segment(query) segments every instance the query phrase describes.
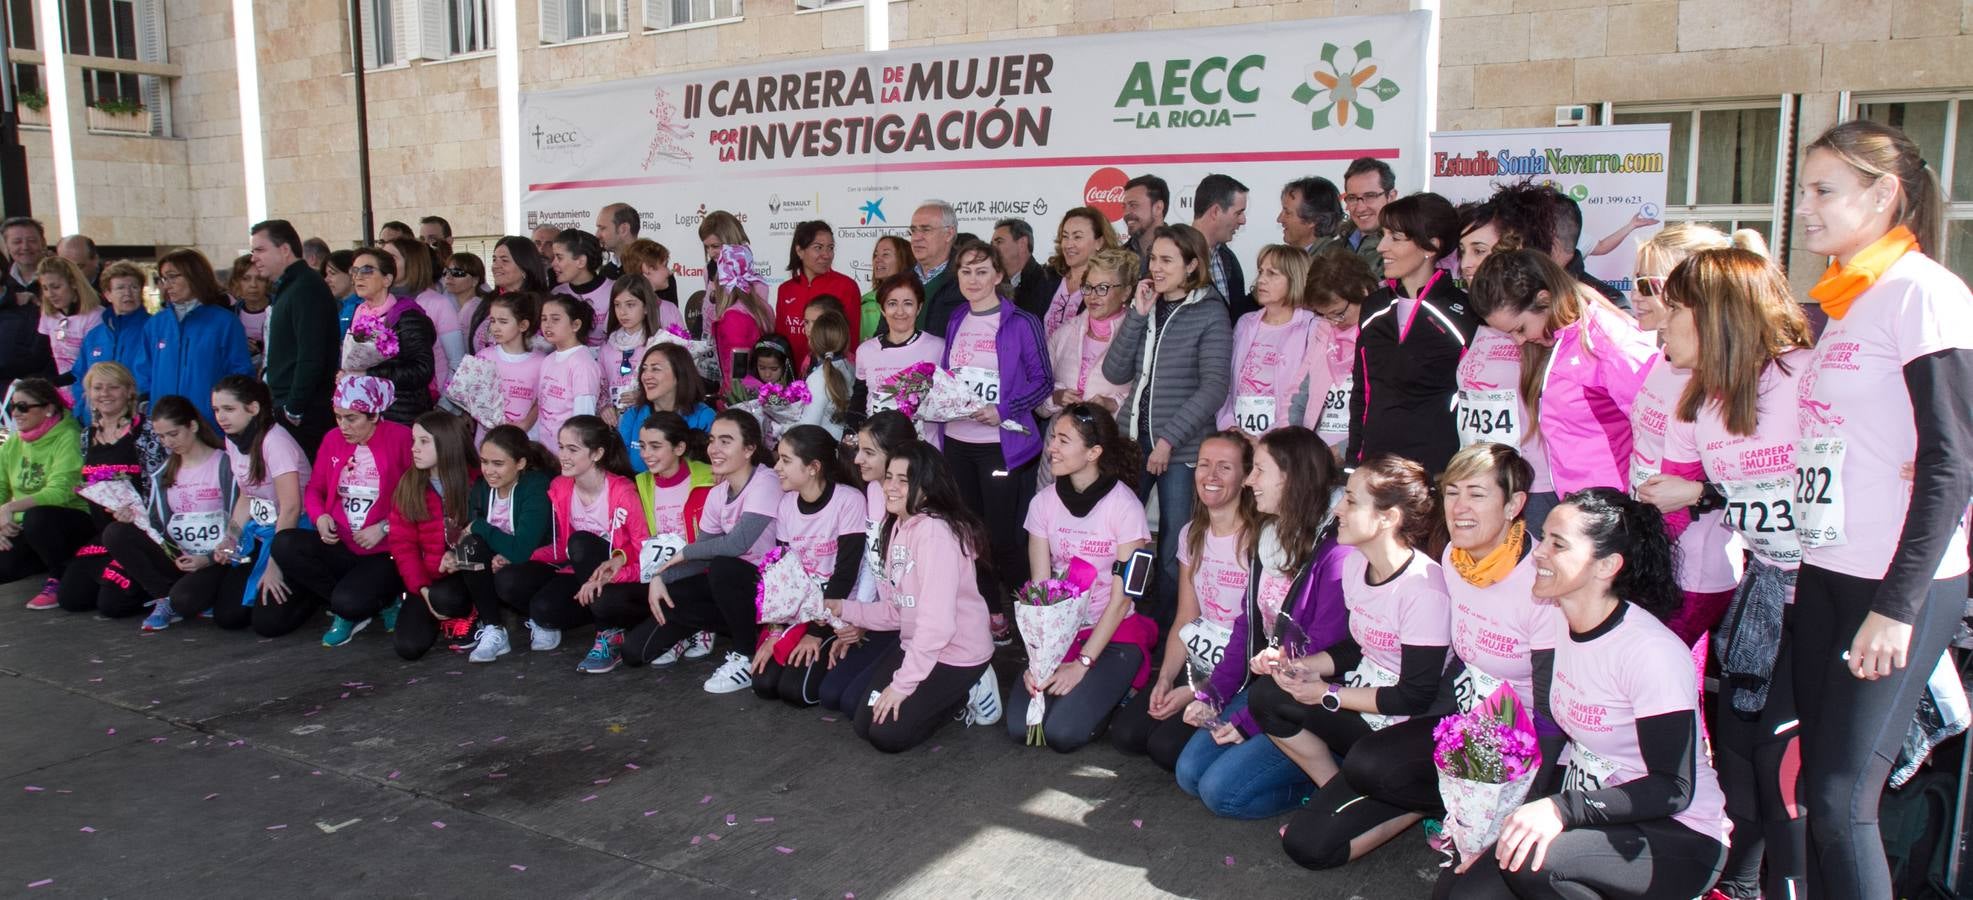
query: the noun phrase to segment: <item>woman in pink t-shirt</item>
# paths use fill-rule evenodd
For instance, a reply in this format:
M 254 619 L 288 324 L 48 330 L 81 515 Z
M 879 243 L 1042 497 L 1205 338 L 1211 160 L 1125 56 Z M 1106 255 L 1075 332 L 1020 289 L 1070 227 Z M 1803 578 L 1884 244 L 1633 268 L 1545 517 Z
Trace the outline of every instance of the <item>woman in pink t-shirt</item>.
M 1066 404 L 1086 401 L 1100 405 L 1115 415 L 1130 394 L 1131 385 L 1118 385 L 1104 377 L 1102 364 L 1115 331 L 1122 324 L 1124 307 L 1134 283 L 1138 264 L 1136 254 L 1120 248 L 1099 250 L 1089 261 L 1080 292 L 1083 311 L 1048 331 L 1049 360 L 1055 375 L 1053 394 L 1036 409 L 1040 416 L 1052 418 Z
M 592 324 L 590 307 L 578 298 L 554 294 L 542 302 L 539 325 L 541 336 L 549 343 L 550 350 L 540 363 L 535 398 L 537 418 L 530 433 L 535 440 L 548 446 L 558 446 L 560 428 L 572 416 L 597 414 L 602 387 L 594 350 L 586 343 Z
M 268 385 L 248 375 L 231 375 L 218 380 L 211 393 L 212 415 L 225 437 L 228 463 L 237 490 L 226 535 L 212 553 L 213 559 L 235 570 L 205 586 L 210 592 L 185 590 L 173 595 L 173 607 L 180 615 L 193 616 L 211 608 L 216 623 L 247 623 L 262 637 L 282 637 L 313 618 L 317 606 L 294 591 L 270 549 L 276 534 L 307 522 L 302 494 L 310 480 L 310 461 L 278 418 Z M 244 621 L 220 610 L 231 603 L 251 608 Z
M 775 525 L 781 511 L 783 491 L 770 465 L 775 459 L 765 445 L 758 420 L 747 411 L 727 410 L 714 417 L 706 453 L 715 481 L 705 501 L 694 540 L 678 551 L 649 581 L 646 600 L 651 617 L 634 627 L 625 642 L 625 657 L 634 665 L 658 661 L 684 640 L 703 630 L 723 632 L 732 642 L 721 665 L 702 685 L 708 693 L 728 693 L 752 687 L 752 652 L 757 646 L 759 625 L 755 600 L 762 562 L 775 543 Z
M 1025 690 L 1016 692 L 1008 707 L 1008 734 L 1019 742 L 1027 739 L 1026 711 L 1032 696 L 1048 693 L 1043 729 L 1048 746 L 1060 753 L 1073 751 L 1099 737 L 1111 714 L 1132 688 L 1142 689 L 1150 680 L 1149 660 L 1158 635 L 1157 624 L 1134 610 L 1133 598 L 1126 595 L 1123 580 L 1112 573 L 1113 564 L 1127 562 L 1150 538 L 1143 506 L 1134 489 L 1142 464 L 1135 444 L 1121 437 L 1110 413 L 1092 403 L 1068 405 L 1050 428 L 1044 456 L 1055 483 L 1035 496 L 1026 517 L 1030 579 L 1037 582 L 1063 577 L 1077 560 L 1094 570 L 1079 631 L 1057 671 L 1044 683 L 1024 674 Z
M 1139 690 L 1113 721 L 1110 731 L 1113 746 L 1130 755 L 1145 755 L 1170 772 L 1197 729 L 1180 716 L 1225 656 L 1234 626 L 1240 618 L 1250 576 L 1249 565 L 1263 524 L 1252 494 L 1242 487 L 1253 467 L 1254 444 L 1235 433 L 1222 433 L 1203 440 L 1193 472 L 1195 495 L 1191 519 L 1182 526 L 1178 544 L 1181 577 L 1173 626 L 1166 639 L 1162 661 L 1147 690 Z
M 1386 455 L 1370 456 L 1350 475 L 1337 510 L 1337 541 L 1356 549 L 1343 562 L 1342 586 L 1349 617 L 1347 637 L 1300 662 L 1310 676 L 1303 680 L 1279 673 L 1250 688 L 1250 708 L 1258 725 L 1318 786 L 1317 795 L 1289 821 L 1282 843 L 1289 856 L 1308 868 L 1336 867 L 1380 844 L 1416 820 L 1416 814 L 1392 816 L 1384 804 L 1364 802 L 1339 774 L 1335 754 L 1353 755 L 1355 745 L 1373 733 L 1448 710 L 1451 698 L 1445 678 L 1451 641 L 1449 603 L 1440 565 L 1427 555 L 1426 544 L 1434 527 L 1434 503 L 1427 472 L 1415 462 Z
M 1674 577 L 1671 544 L 1657 511 L 1613 488 L 1596 488 L 1570 495 L 1550 516 L 1544 537 L 1531 556 L 1535 563 L 1534 598 L 1559 604 L 1567 632 L 1556 635 L 1553 671 L 1545 684 L 1536 684 L 1535 710 L 1548 714 L 1569 740 L 1560 791 L 1532 799 L 1507 816 L 1494 849 L 1441 874 L 1440 897 L 1589 896 L 1608 898 L 1698 897 L 1711 887 L 1724 862 L 1729 829 L 1719 783 L 1699 741 L 1698 686 L 1685 644 L 1662 623 L 1682 602 Z
M 1690 372 L 1690 381 L 1672 409 L 1674 420 L 1663 451 L 1663 474 L 1640 489 L 1640 497 L 1663 510 L 1674 533 L 1694 509 L 1725 513 L 1725 525 L 1748 553 L 1747 568 L 1710 648 L 1721 684 L 1710 733 L 1735 835 L 1720 889 L 1733 899 L 1802 894 L 1807 866 L 1806 825 L 1793 801 L 1796 770 L 1784 761 L 1798 754 L 1798 714 L 1793 683 L 1794 586 L 1801 555 L 1795 511 L 1798 382 L 1807 370 L 1813 335 L 1782 274 L 1764 256 L 1741 249 L 1701 250 L 1677 266 L 1661 291 L 1668 314 L 1663 332 L 1666 364 Z
M 824 599 L 842 599 L 852 596 L 863 561 L 867 519 L 865 497 L 851 485 L 838 453 L 836 439 L 818 425 L 796 425 L 779 438 L 774 469 L 783 493 L 775 523 L 775 542 L 799 559 L 807 575 L 821 580 Z M 826 622 L 764 623 L 752 663 L 753 690 L 761 699 L 778 699 L 797 708 L 812 706 L 821 700 L 820 684 L 827 673 L 836 635 Z
M 1472 309 L 1490 326 L 1530 349 L 1520 386 L 1521 401 L 1535 408 L 1531 432 L 1542 440 L 1557 492 L 1565 494 L 1592 486 L 1627 486 L 1632 445 L 1629 413 L 1656 349 L 1629 316 L 1580 283 L 1542 251 L 1519 249 L 1491 253 L 1475 273 L 1471 289 Z
M 872 667 L 866 696 L 844 698 L 855 705 L 854 733 L 881 751 L 895 754 L 919 745 L 962 710 L 977 713 L 970 701 L 994 675 L 989 665 L 993 652 L 986 602 L 966 573 L 976 565 L 979 547 L 986 539 L 984 525 L 966 509 L 937 449 L 918 441 L 890 458 L 884 481 L 885 519 L 876 554 L 883 564 L 881 599 L 873 604 L 828 600 L 828 608 L 851 625 L 871 631 L 897 630 L 900 643 Z
M 1315 432 L 1340 455 L 1348 440 L 1354 361 L 1363 303 L 1380 286 L 1370 264 L 1354 253 L 1333 247 L 1318 254 L 1310 261 L 1306 297 L 1318 321 L 1303 368 L 1302 394 L 1298 395 L 1294 421 Z
M 104 529 L 102 541 L 117 572 L 150 597 L 158 598 L 142 630 L 163 630 L 187 615 L 172 599 L 182 595 L 185 609 L 204 604 L 193 615 L 213 608 L 215 624 L 230 630 L 246 626 L 251 608 L 238 602 L 248 574 L 245 570 L 216 564 L 213 555 L 227 531 L 227 517 L 235 499 L 235 487 L 219 433 L 206 423 L 188 399 L 174 395 L 160 398 L 152 404 L 150 427 L 171 456 L 151 477 L 146 510 L 114 510 L 115 520 Z M 230 574 L 236 575 L 231 593 L 236 602 L 213 606 L 214 585 Z M 105 575 L 103 593 L 123 590 Z M 151 536 L 153 532 L 166 538 L 175 552 L 169 552 Z M 136 523 L 140 516 L 148 520 L 149 532 Z
M 53 356 L 56 373 L 71 372 L 79 355 L 83 339 L 103 318 L 103 305 L 100 295 L 75 264 L 59 256 L 51 256 L 42 260 L 36 268 L 41 313 L 36 330 L 45 337 Z M 65 385 L 59 389 L 61 396 L 73 406 L 75 402 L 75 391 Z
M 881 304 L 883 324 L 877 335 L 863 342 L 855 354 L 855 378 L 866 386 L 866 415 L 897 408 L 895 398 L 883 391 L 884 385 L 896 374 L 915 365 L 939 365 L 944 357 L 945 341 L 937 336 L 918 330 L 916 322 L 925 301 L 922 285 L 913 273 L 903 272 L 880 281 L 872 292 Z M 918 423 L 917 428 L 937 446 L 941 427 L 935 423 Z
M 1320 320 L 1305 303 L 1308 257 L 1304 251 L 1279 244 L 1264 246 L 1258 257 L 1253 296 L 1261 309 L 1242 316 L 1233 329 L 1232 387 L 1217 414 L 1218 428 L 1234 428 L 1256 436 L 1289 423 L 1291 401 L 1305 384 L 1294 376 L 1303 370 Z
M 506 423 L 515 425 L 525 431 L 532 428 L 538 415 L 536 392 L 545 355 L 531 348 L 531 340 L 536 334 L 535 326 L 539 313 L 535 295 L 527 293 L 509 293 L 486 298 L 485 324 L 491 343 L 475 355 L 496 365 L 504 399 L 503 415 Z
M 324 646 L 341 647 L 378 617 L 385 631 L 394 631 L 404 586 L 386 545 L 395 487 L 410 464 L 411 428 L 381 418 L 395 400 L 392 382 L 374 376 L 343 376 L 338 380 L 332 402 L 338 428 L 326 435 L 314 461 L 313 474 L 302 499 L 314 528 L 298 527 L 277 532 L 272 555 L 300 592 L 330 607 L 333 623 L 323 639 Z
M 1835 260 L 1811 294 L 1829 318 L 1799 387 L 1797 531 L 1805 552 L 1796 590 L 1796 686 L 1802 705 L 1803 791 L 1817 858 L 1808 875 L 1811 896 L 1890 896 L 1891 889 L 1875 819 L 1855 812 L 1878 809 L 1885 761 L 1894 757 L 1928 680 L 1958 627 L 1967 590 L 1967 507 L 1973 484 L 1973 299 L 1961 278 L 1926 254 L 1938 252 L 1940 191 L 1934 173 L 1905 134 L 1865 120 L 1839 125 L 1810 145 L 1801 170 L 1804 249 Z

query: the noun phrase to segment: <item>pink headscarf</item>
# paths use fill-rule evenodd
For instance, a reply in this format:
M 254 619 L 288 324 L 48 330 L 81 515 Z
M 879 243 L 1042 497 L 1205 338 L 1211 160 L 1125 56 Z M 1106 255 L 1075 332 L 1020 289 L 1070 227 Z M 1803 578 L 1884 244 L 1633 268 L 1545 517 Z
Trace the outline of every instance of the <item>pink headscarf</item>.
M 393 404 L 395 399 L 394 385 L 386 379 L 365 375 L 345 375 L 338 380 L 332 399 L 333 407 L 371 415 L 380 415 Z
M 717 280 L 720 285 L 730 291 L 745 292 L 752 290 L 753 286 L 765 283 L 753 271 L 753 254 L 748 246 L 740 244 L 726 244 L 721 247 L 716 262 Z

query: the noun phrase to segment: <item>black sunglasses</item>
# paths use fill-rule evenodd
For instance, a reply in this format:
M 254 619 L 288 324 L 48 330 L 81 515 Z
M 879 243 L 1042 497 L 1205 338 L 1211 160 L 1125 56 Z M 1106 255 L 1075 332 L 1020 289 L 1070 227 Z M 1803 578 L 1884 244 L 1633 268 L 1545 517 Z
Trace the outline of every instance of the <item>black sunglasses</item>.
M 10 404 L 7 407 L 10 412 L 16 415 L 50 405 L 47 403 L 23 402 L 16 401 Z
M 444 275 L 457 278 L 469 277 L 471 273 L 462 267 L 453 266 L 444 270 Z

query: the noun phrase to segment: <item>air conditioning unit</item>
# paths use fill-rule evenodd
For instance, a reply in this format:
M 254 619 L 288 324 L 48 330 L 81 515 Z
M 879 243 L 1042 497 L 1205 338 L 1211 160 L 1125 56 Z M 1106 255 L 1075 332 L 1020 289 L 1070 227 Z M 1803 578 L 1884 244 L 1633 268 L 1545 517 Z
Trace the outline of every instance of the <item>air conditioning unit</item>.
M 1555 108 L 1555 127 L 1567 127 L 1586 126 L 1592 124 L 1589 105 L 1560 105 Z

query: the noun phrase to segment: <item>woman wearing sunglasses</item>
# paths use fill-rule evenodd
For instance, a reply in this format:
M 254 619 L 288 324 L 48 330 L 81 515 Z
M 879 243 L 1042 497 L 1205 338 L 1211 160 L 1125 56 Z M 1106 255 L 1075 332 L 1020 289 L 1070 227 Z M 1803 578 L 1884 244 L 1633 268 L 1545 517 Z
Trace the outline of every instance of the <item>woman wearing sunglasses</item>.
M 5 442 L 0 442 L 0 584 L 9 583 L 46 571 L 47 577 L 42 588 L 26 605 L 29 610 L 57 609 L 59 584 L 73 555 L 96 532 L 85 501 L 75 493 L 82 483 L 82 454 L 80 430 L 53 386 L 46 379 L 30 378 L 15 381 L 6 408 L 11 425 Z
M 1049 355 L 1055 375 L 1054 390 L 1038 409 L 1038 414 L 1049 419 L 1069 404 L 1084 402 L 1098 405 L 1115 416 L 1130 393 L 1131 384 L 1114 384 L 1103 375 L 1103 359 L 1123 318 L 1124 305 L 1129 299 L 1138 264 L 1137 254 L 1118 248 L 1100 250 L 1086 258 L 1079 289 L 1083 310 L 1049 332 Z
M 400 296 L 394 292 L 397 273 L 394 256 L 377 248 L 366 248 L 358 253 L 350 270 L 357 293 L 363 300 L 355 314 L 355 322 L 377 319 L 397 334 L 399 349 L 395 356 L 373 365 L 364 373 L 392 381 L 395 400 L 384 413 L 385 418 L 407 427 L 433 405 L 432 385 L 436 363 L 434 352 L 436 332 L 432 321 L 413 298 Z M 422 245 L 416 245 L 419 252 L 425 252 Z
M 493 293 L 486 285 L 485 265 L 476 254 L 456 251 L 446 259 L 440 273 L 440 285 L 444 291 L 457 305 L 457 316 L 461 324 L 465 353 L 475 354 L 491 343 L 490 335 L 481 334 L 481 329 L 485 321 L 484 300 Z

